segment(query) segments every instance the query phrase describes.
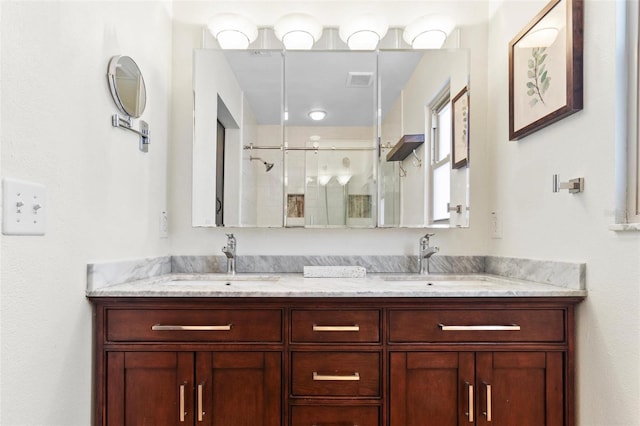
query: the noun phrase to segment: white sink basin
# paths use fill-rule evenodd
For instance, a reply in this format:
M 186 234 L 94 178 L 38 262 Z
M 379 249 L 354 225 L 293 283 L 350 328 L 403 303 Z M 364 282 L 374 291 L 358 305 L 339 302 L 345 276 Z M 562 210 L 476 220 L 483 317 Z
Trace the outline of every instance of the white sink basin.
M 464 282 L 479 281 L 485 282 L 489 280 L 486 276 L 475 274 L 443 274 L 423 275 L 417 274 L 386 274 L 380 275 L 380 278 L 385 281 L 420 281 L 427 282 L 460 281 Z
M 213 282 L 235 282 L 250 281 L 254 282 L 259 281 L 278 281 L 281 277 L 277 275 L 259 274 L 238 274 L 234 275 L 209 273 L 207 274 L 186 274 L 182 275 L 178 274 L 172 276 L 172 282 L 185 284 L 187 283 L 199 284 Z
M 434 289 L 441 288 L 483 288 L 496 286 L 500 284 L 489 281 L 477 279 L 467 279 L 463 280 L 420 280 L 422 281 L 414 280 L 384 280 L 391 287 L 395 289 L 427 290 L 430 288 Z

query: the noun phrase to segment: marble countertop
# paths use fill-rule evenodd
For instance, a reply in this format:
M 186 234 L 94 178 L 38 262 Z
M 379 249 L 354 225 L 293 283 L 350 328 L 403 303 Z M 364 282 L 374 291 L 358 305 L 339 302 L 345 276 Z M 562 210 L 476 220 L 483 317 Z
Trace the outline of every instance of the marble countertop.
M 278 297 L 447 297 L 586 297 L 586 290 L 570 288 L 485 274 L 449 274 L 421 276 L 417 274 L 369 274 L 363 278 L 305 278 L 301 273 L 261 274 L 240 274 L 233 276 L 217 273 L 169 273 L 150 278 L 121 283 L 87 291 L 87 297 L 214 297 L 218 298 L 233 297 Z

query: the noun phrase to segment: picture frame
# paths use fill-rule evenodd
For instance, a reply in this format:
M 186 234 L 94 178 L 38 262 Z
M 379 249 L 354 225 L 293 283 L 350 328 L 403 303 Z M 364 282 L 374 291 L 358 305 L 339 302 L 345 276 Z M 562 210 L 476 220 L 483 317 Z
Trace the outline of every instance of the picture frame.
M 509 140 L 518 140 L 576 112 L 583 109 L 583 17 L 584 7 L 583 0 L 552 0 L 524 29 L 509 42 Z
M 452 156 L 452 168 L 455 169 L 466 167 L 468 162 L 469 144 L 469 124 L 470 112 L 469 93 L 466 85 L 452 100 L 452 146 L 451 150 Z

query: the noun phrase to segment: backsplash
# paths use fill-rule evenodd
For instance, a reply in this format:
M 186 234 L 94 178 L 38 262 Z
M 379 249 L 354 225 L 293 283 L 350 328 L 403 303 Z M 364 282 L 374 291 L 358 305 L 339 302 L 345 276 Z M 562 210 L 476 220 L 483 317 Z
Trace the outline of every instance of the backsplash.
M 268 256 L 238 256 L 236 260 L 236 267 L 239 272 L 252 273 L 302 273 L 304 266 L 360 266 L 365 267 L 368 273 L 398 273 L 417 272 L 418 261 L 416 256 L 330 256 L 323 255 L 315 256 Z M 222 256 L 172 256 L 171 261 L 173 273 L 222 273 L 226 271 L 226 258 Z M 484 271 L 484 256 L 433 256 L 431 260 L 431 273 L 479 273 Z
M 485 256 L 485 273 L 495 275 L 549 284 L 567 288 L 585 289 L 586 273 L 586 264 L 556 261 L 550 261 L 526 259 L 489 256 Z
M 87 290 L 92 290 L 120 283 L 171 273 L 172 264 L 170 255 L 162 257 L 149 258 L 112 262 L 105 262 L 90 264 L 87 265 Z
M 451 273 L 456 274 L 482 273 L 549 284 L 567 288 L 585 289 L 586 264 L 582 263 L 560 262 L 490 256 L 452 256 L 438 255 L 430 258 L 430 273 L 435 274 Z M 87 290 L 93 290 L 111 285 L 172 273 L 224 273 L 226 269 L 226 256 L 165 256 L 156 258 L 89 264 L 87 268 Z M 413 256 L 273 256 L 237 256 L 236 266 L 238 273 L 302 273 L 304 266 L 364 266 L 368 273 L 418 273 L 418 258 Z

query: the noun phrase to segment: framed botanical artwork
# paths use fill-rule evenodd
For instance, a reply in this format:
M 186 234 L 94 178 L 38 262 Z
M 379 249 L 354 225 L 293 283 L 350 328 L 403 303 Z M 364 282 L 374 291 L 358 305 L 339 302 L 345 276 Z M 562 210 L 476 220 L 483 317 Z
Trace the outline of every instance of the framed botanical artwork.
M 452 100 L 452 168 L 455 169 L 461 168 L 466 166 L 468 161 L 469 145 L 469 93 L 466 85 Z
M 509 44 L 509 140 L 518 140 L 582 109 L 583 105 L 583 0 L 552 0 Z

